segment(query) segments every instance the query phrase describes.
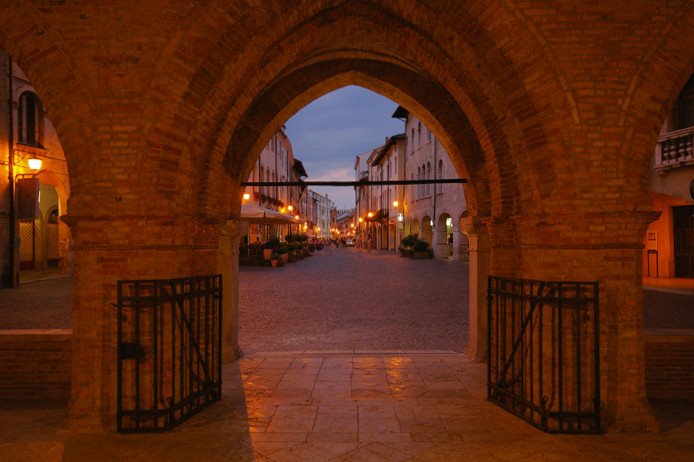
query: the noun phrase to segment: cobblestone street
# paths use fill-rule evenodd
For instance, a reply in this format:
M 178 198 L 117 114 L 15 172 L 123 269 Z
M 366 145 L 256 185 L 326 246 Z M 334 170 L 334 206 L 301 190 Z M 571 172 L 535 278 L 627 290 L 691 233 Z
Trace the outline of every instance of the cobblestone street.
M 393 253 L 365 251 L 347 248 L 318 252 L 312 257 L 282 268 L 260 268 L 242 267 L 239 279 L 240 303 L 240 345 L 245 354 L 269 351 L 373 350 L 378 351 L 417 350 L 441 350 L 464 351 L 468 333 L 468 266 L 454 261 L 404 259 Z

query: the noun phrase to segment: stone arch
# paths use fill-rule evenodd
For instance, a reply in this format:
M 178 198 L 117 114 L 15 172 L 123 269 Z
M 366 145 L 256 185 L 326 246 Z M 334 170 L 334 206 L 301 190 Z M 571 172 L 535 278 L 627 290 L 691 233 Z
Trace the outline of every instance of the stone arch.
M 421 233 L 420 225 L 420 221 L 416 218 L 415 217 L 412 221 L 411 230 L 411 234 L 416 236 L 419 237 Z
M 456 41 L 452 55 L 446 51 L 450 46 L 445 37 L 424 30 L 426 21 L 441 21 L 442 16 L 418 5 L 406 11 L 389 6 L 350 2 L 334 5 L 314 2 L 297 6 L 286 23 L 264 32 L 264 37 L 252 37 L 258 40 L 256 50 L 263 50 L 256 60 L 246 59 L 238 63 L 233 73 L 224 71 L 223 59 L 230 52 L 221 49 L 227 42 L 233 28 L 235 38 L 245 25 L 222 21 L 222 27 L 216 27 L 217 35 L 211 35 L 207 44 L 210 51 L 202 52 L 203 62 L 196 62 L 194 77 L 202 80 L 192 91 L 199 107 L 210 101 L 223 101 L 217 108 L 211 106 L 203 112 L 215 114 L 207 126 L 217 134 L 218 143 L 203 146 L 214 157 L 201 163 L 210 174 L 198 182 L 203 187 L 224 185 L 225 191 L 210 199 L 215 193 L 198 194 L 204 202 L 199 204 L 199 210 L 213 211 L 211 204 L 230 203 L 214 199 L 234 197 L 232 184 L 213 167 L 218 164 L 230 132 L 226 127 L 234 127 L 253 102 L 253 98 L 283 75 L 327 59 L 379 58 L 412 69 L 426 69 L 428 74 L 446 81 L 460 106 L 470 111 L 470 120 L 484 148 L 504 158 L 520 153 L 534 151 L 530 169 L 541 173 L 542 181 L 528 180 L 525 185 L 533 184 L 532 188 L 513 189 L 509 184 L 506 194 L 492 192 L 489 197 L 500 201 L 496 213 L 506 213 L 504 207 L 513 210 L 521 201 L 520 196 L 538 188 L 553 188 L 547 180 L 552 169 L 536 161 L 538 152 L 548 158 L 559 154 L 549 147 L 548 138 L 557 135 L 556 146 L 564 138 L 556 131 L 548 132 L 542 128 L 539 115 L 550 108 L 533 109 L 538 104 L 533 99 L 540 97 L 544 106 L 565 99 L 548 97 L 547 87 L 540 92 L 524 87 L 513 63 L 514 57 L 503 53 L 519 50 L 504 50 L 495 43 L 502 37 L 479 36 L 484 27 L 452 27 L 456 34 L 469 34 L 468 40 Z M 190 47 L 183 35 L 179 49 L 172 47 L 171 69 L 190 68 Z M 493 184 L 510 175 L 498 173 L 497 168 L 512 169 L 523 162 L 504 161 L 487 164 L 480 172 L 468 172 L 470 177 L 485 176 L 487 168 L 493 170 Z M 514 17 L 513 12 L 503 9 L 494 13 L 507 17 L 519 35 L 528 35 L 526 24 Z M 456 10 L 455 17 L 461 14 L 473 24 L 483 21 L 484 11 Z M 188 20 L 189 34 L 197 34 L 209 17 Z M 389 53 L 393 48 L 404 52 L 403 42 L 423 48 L 416 52 L 395 54 Z M 385 26 L 399 26 L 401 33 L 386 40 Z M 495 67 L 504 66 L 510 72 L 500 79 Z M 478 82 L 488 82 L 489 88 L 477 90 L 472 88 Z M 440 137 L 444 130 L 431 124 L 432 128 Z M 238 90 L 238 82 L 243 82 L 243 93 Z M 187 60 L 184 64 L 178 56 L 179 52 Z M 452 56 L 466 56 L 458 62 Z M 541 67 L 546 63 L 539 61 L 533 65 Z M 537 71 L 543 75 L 552 73 L 545 70 Z M 469 45 L 475 41 L 482 42 L 474 47 Z M 463 171 L 458 160 L 455 168 Z M 344 38 L 351 36 L 348 47 Z M 459 89 L 470 86 L 468 93 Z M 479 206 L 483 216 L 489 214 Z M 488 99 L 481 95 L 495 94 Z M 483 190 L 478 196 L 487 197 Z M 257 14 L 266 12 L 260 7 Z M 358 40 L 353 37 L 358 29 Z M 236 115 L 228 118 L 229 111 Z

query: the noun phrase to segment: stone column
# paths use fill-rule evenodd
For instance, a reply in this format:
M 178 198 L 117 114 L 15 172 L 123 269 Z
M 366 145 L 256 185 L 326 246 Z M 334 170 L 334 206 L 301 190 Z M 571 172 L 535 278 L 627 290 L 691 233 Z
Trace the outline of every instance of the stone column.
M 222 274 L 223 288 L 223 307 L 222 311 L 223 327 L 222 352 L 223 362 L 227 363 L 240 358 L 240 349 L 238 341 L 239 325 L 239 298 L 238 285 L 239 263 L 239 247 L 242 234 L 243 223 L 236 220 L 227 220 L 221 231 L 219 241 L 219 251 L 217 255 L 217 272 Z
M 456 230 L 454 227 L 453 236 L 454 234 L 453 243 L 453 253 L 454 257 L 457 261 L 464 262 L 469 262 L 469 242 L 468 235 L 460 229 Z
M 448 227 L 440 225 L 434 229 L 433 243 L 432 248 L 433 249 L 435 258 L 440 259 L 448 259 L 448 238 L 446 232 Z
M 599 281 L 599 301 L 601 396 L 604 427 L 609 431 L 649 431 L 658 428 L 645 395 L 645 375 L 642 278 L 642 241 L 648 222 L 656 218 L 653 213 L 626 211 L 620 212 L 568 213 L 519 218 L 515 220 L 516 233 L 520 242 L 521 256 L 519 265 L 523 278 L 545 280 L 572 281 Z
M 120 214 L 100 215 L 79 214 L 80 209 L 75 206 L 65 220 L 72 228 L 74 247 L 74 272 L 72 326 L 72 365 L 71 398 L 68 410 L 68 420 L 70 428 L 81 431 L 116 430 L 117 349 L 117 282 L 121 280 L 144 279 L 165 279 L 215 273 L 217 268 L 218 238 L 215 234 L 217 226 L 207 226 L 193 217 L 167 215 Z
M 466 354 L 475 361 L 486 361 L 487 351 L 487 280 L 490 270 L 490 240 L 486 227 L 473 217 L 461 219 L 461 229 L 465 229 L 469 242 L 469 337 Z

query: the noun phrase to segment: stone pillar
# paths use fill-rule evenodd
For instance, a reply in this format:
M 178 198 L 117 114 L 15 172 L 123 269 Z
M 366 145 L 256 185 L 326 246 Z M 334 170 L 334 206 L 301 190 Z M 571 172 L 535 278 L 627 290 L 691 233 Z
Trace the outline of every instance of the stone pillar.
M 215 273 L 218 267 L 217 254 L 219 250 L 218 225 L 206 224 L 187 216 L 127 214 L 96 215 L 80 214 L 76 206 L 64 220 L 71 226 L 74 245 L 74 272 L 72 326 L 73 330 L 71 396 L 68 411 L 68 424 L 74 430 L 83 431 L 116 430 L 117 352 L 117 282 L 121 280 L 144 279 L 163 279 Z
M 454 227 L 453 249 L 453 253 L 454 257 L 457 261 L 464 262 L 469 262 L 469 242 L 468 235 L 464 232 L 460 230 L 455 230 Z
M 222 352 L 223 362 L 227 363 L 240 358 L 240 349 L 238 341 L 239 325 L 239 298 L 238 285 L 239 263 L 239 247 L 244 223 L 234 220 L 228 220 L 222 228 L 219 243 L 219 251 L 217 255 L 217 271 L 223 276 L 223 308 L 222 312 L 223 326 Z
M 447 228 L 444 223 L 443 227 L 439 222 L 438 227 L 434 229 L 434 235 L 432 249 L 434 253 L 435 258 L 440 259 L 448 259 L 448 245 Z
M 486 227 L 471 217 L 461 219 L 461 229 L 465 229 L 469 242 L 469 337 L 466 354 L 475 361 L 486 361 L 487 351 L 487 278 L 490 273 L 490 240 Z
M 520 242 L 521 257 L 519 265 L 523 278 L 545 280 L 574 281 L 598 281 L 600 293 L 599 302 L 601 395 L 604 428 L 610 431 L 649 431 L 658 428 L 645 397 L 645 375 L 642 278 L 642 240 L 648 222 L 655 218 L 654 214 L 626 211 L 622 212 L 569 213 L 519 218 L 515 220 L 516 233 Z

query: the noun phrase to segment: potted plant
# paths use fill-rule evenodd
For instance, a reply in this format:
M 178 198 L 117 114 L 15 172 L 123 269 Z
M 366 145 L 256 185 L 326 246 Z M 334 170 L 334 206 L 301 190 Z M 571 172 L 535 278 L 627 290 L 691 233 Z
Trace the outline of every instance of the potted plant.
M 408 235 L 401 240 L 401 244 L 399 248 L 400 253 L 401 257 L 409 257 L 411 258 L 414 251 L 414 247 L 418 239 L 412 235 Z
M 288 259 L 289 255 L 288 256 L 289 251 L 289 247 L 285 245 L 282 245 L 278 247 L 277 253 L 279 254 L 281 263 L 284 264 L 288 263 Z
M 433 258 L 433 253 L 428 243 L 425 241 L 417 239 L 413 247 L 412 259 L 428 259 Z
M 269 260 L 279 245 L 279 238 L 274 236 L 264 243 L 263 256 L 265 260 Z
M 270 258 L 271 264 L 272 267 L 276 267 L 279 266 L 280 261 L 280 257 L 279 254 L 275 253 L 272 253 Z

